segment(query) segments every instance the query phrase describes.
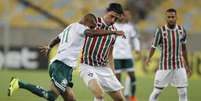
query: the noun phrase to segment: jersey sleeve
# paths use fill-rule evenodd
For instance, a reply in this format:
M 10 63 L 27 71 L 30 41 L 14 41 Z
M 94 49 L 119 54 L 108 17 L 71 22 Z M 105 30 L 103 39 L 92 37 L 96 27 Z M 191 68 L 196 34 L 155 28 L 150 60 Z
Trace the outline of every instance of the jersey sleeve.
M 76 28 L 77 28 L 78 33 L 81 35 L 86 35 L 85 30 L 90 28 L 88 28 L 88 27 L 81 24 L 77 24 Z
M 137 33 L 134 26 L 131 26 L 129 31 L 130 33 L 131 38 L 137 37 Z
M 160 41 L 162 37 L 161 35 L 162 35 L 161 29 L 159 28 L 157 28 L 155 34 L 154 35 L 154 39 L 152 43 L 152 47 L 155 48 L 160 44 Z
M 184 28 L 185 27 L 181 27 L 183 28 L 183 32 L 181 39 L 181 43 L 186 44 L 187 40 L 187 34 L 185 29 Z

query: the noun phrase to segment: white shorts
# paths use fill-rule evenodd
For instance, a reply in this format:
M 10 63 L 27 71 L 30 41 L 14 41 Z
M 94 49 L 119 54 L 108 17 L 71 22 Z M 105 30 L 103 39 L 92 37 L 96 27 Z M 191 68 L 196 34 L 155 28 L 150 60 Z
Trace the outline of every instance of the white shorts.
M 157 87 L 167 87 L 168 85 L 169 84 L 170 84 L 175 87 L 186 87 L 188 86 L 187 75 L 185 68 L 178 68 L 180 69 L 170 70 L 157 70 L 157 71 L 155 75 L 154 86 Z
M 106 67 L 100 67 L 99 65 L 99 67 L 87 65 L 85 64 L 81 64 L 80 67 L 80 76 L 83 80 L 86 85 L 88 86 L 89 81 L 93 79 L 96 79 L 99 83 L 105 92 L 110 92 L 117 91 L 123 89 L 123 87 L 114 74 L 111 69 L 112 68 Z

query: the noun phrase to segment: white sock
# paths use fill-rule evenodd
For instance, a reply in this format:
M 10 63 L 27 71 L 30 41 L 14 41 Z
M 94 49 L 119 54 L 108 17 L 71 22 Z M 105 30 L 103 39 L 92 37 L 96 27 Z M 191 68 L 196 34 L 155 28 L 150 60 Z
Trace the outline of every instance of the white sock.
M 177 88 L 178 93 L 179 97 L 179 101 L 188 101 L 187 94 L 187 88 L 185 87 L 183 88 Z
M 104 99 L 99 99 L 95 97 L 94 96 L 94 101 L 104 101 Z
M 162 90 L 163 89 L 154 88 L 149 98 L 149 101 L 157 101 L 158 97 L 160 94 Z
M 126 77 L 125 83 L 124 86 L 125 84 L 124 93 L 125 96 L 130 96 L 130 92 L 131 94 L 130 89 L 131 89 L 130 86 L 130 82 L 131 82 L 129 77 Z

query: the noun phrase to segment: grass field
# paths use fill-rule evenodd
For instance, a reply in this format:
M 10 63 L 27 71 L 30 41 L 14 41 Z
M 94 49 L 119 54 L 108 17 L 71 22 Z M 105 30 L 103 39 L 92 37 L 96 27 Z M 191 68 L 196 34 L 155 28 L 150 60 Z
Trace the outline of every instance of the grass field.
M 48 88 L 49 82 L 49 77 L 47 71 L 35 71 L 15 70 L 0 70 L 0 101 L 45 101 L 45 100 L 32 94 L 29 92 L 24 90 L 20 90 L 16 91 L 14 95 L 10 97 L 7 96 L 7 90 L 10 79 L 13 76 L 17 77 L 31 83 L 40 85 L 44 87 L 44 88 Z M 137 77 L 137 96 L 139 101 L 148 101 L 149 94 L 151 93 L 153 85 L 153 76 L 151 77 Z M 78 73 L 75 73 L 74 76 L 74 89 L 77 99 L 77 101 L 94 101 L 91 99 L 93 99 L 92 95 L 89 91 L 85 86 L 82 81 L 79 77 Z M 199 79 L 190 79 L 189 81 L 189 85 L 190 85 L 188 89 L 189 101 L 201 101 L 201 78 Z M 160 95 L 159 100 L 160 101 L 178 101 L 178 98 L 176 89 L 171 87 L 169 87 L 164 90 L 164 92 Z M 111 98 L 106 95 L 105 101 L 112 101 Z M 56 101 L 62 101 L 61 97 Z

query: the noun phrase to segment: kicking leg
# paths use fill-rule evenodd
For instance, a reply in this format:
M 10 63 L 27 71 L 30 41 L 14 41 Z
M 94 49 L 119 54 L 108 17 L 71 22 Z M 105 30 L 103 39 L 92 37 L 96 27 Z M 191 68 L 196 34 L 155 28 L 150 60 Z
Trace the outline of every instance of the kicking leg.
M 33 93 L 34 94 L 44 98 L 48 100 L 49 101 L 55 101 L 55 100 L 57 97 L 58 96 L 54 91 L 50 90 L 46 90 L 41 87 L 37 85 L 30 84 L 15 78 L 14 77 L 11 81 L 11 85 L 10 84 L 9 92 L 10 94 L 8 95 L 12 95 L 12 94 L 14 90 L 11 89 L 17 89 L 15 88 L 14 88 L 14 84 L 16 88 L 18 86 L 19 88 L 27 90 Z M 14 81 L 16 82 L 12 83 Z
M 108 93 L 111 97 L 113 100 L 114 101 L 126 101 L 121 91 L 122 90 L 117 90 L 119 91 L 109 92 Z
M 93 94 L 95 96 L 94 101 L 104 101 L 103 92 L 103 91 L 100 85 L 96 79 L 93 79 L 89 81 L 88 86 L 90 90 Z

